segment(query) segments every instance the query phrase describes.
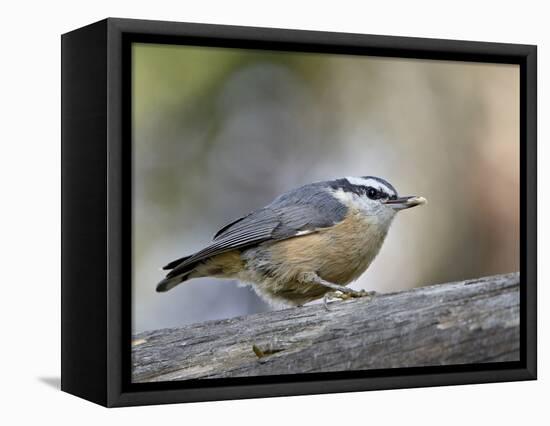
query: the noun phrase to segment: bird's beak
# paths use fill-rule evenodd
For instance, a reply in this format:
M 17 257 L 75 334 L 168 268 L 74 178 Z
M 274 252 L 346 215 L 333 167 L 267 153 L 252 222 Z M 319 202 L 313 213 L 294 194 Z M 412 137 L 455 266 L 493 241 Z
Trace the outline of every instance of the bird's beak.
M 423 197 L 419 196 L 403 196 L 405 197 L 400 197 L 396 199 L 387 199 L 384 203 L 395 210 L 401 210 L 406 209 L 420 205 L 426 204 L 427 200 Z

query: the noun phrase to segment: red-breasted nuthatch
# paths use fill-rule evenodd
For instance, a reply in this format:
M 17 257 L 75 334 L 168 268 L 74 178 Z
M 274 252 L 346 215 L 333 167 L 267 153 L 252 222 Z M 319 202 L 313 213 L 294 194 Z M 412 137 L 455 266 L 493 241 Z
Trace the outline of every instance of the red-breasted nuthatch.
M 350 177 L 309 184 L 282 194 L 270 204 L 230 223 L 217 232 L 211 244 L 191 255 L 170 262 L 163 269 L 170 271 L 157 287 L 157 292 L 164 292 L 189 279 L 203 277 L 232 278 L 252 286 L 257 294 L 272 305 L 289 305 L 298 306 L 330 294 L 337 294 L 346 297 L 360 297 L 371 293 L 349 289 L 345 286 L 359 277 L 369 266 L 378 253 L 397 211 L 427 203 L 423 197 L 413 196 L 399 197 L 394 187 L 385 180 L 377 177 Z

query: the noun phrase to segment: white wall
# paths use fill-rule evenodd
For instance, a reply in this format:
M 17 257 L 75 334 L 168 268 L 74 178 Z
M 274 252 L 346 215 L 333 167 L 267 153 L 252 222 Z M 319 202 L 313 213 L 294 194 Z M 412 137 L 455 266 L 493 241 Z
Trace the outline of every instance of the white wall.
M 550 177 L 548 135 L 549 97 L 545 76 L 550 75 L 550 67 L 547 49 L 549 38 L 544 2 L 524 1 L 507 5 L 502 1 L 458 1 L 450 3 L 433 1 L 353 2 L 342 0 L 320 7 L 321 2 L 272 1 L 267 4 L 257 1 L 152 1 L 146 2 L 118 1 L 57 2 L 53 1 L 5 3 L 2 8 L 2 34 L 0 100 L 3 110 L 0 131 L 2 147 L 0 174 L 2 214 L 0 234 L 3 284 L 0 299 L 1 348 L 2 367 L 0 391 L 2 395 L 2 418 L 9 418 L 4 424 L 24 424 L 32 420 L 64 424 L 120 424 L 131 421 L 133 425 L 188 424 L 227 424 L 286 425 L 301 421 L 316 425 L 356 423 L 365 424 L 513 424 L 548 417 L 546 406 L 550 385 L 544 357 L 549 349 L 548 328 L 539 326 L 539 382 L 517 383 L 285 398 L 106 410 L 60 392 L 52 386 L 59 378 L 60 268 L 60 188 L 60 34 L 108 16 L 382 34 L 539 44 L 539 158 L 540 218 L 550 217 L 548 185 Z M 546 284 L 550 281 L 549 265 L 540 262 L 539 301 L 549 300 Z M 539 220 L 540 258 L 548 248 L 549 225 Z M 548 324 L 549 314 L 540 302 L 539 322 Z

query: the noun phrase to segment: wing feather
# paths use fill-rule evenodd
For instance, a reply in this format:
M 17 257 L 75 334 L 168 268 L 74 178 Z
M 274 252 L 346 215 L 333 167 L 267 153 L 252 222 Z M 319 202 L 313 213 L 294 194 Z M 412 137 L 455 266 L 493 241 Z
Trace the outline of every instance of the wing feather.
M 185 259 L 166 276 L 169 278 L 174 277 L 187 271 L 190 266 L 214 256 L 229 251 L 259 244 L 270 239 L 274 230 L 280 225 L 280 216 L 274 211 L 263 209 L 252 213 L 224 227 L 216 234 L 212 243 L 208 246 Z
M 188 271 L 197 263 L 219 254 L 229 251 L 257 245 L 270 240 L 282 240 L 309 233 L 334 225 L 344 218 L 348 209 L 319 185 L 313 184 L 285 194 L 266 207 L 253 212 L 226 225 L 215 234 L 212 244 L 184 259 L 174 269 L 168 273 L 167 278 L 175 277 Z

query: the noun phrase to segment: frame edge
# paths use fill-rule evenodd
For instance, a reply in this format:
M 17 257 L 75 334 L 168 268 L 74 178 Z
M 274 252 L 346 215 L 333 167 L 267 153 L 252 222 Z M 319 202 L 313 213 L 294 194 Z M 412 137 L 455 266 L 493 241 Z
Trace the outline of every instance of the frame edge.
M 452 385 L 536 379 L 536 142 L 536 46 L 511 44 L 431 39 L 293 30 L 182 23 L 108 18 L 107 23 L 108 115 L 107 146 L 108 158 L 107 179 L 108 247 L 107 330 L 107 389 L 106 406 L 117 407 L 135 405 L 282 396 L 398 388 L 409 388 L 442 385 Z M 526 265 L 529 271 L 526 275 L 528 315 L 527 321 L 535 326 L 527 329 L 527 355 L 525 368 L 463 373 L 449 373 L 436 377 L 432 375 L 420 375 L 331 381 L 329 391 L 323 388 L 329 384 L 322 381 L 263 385 L 250 385 L 229 387 L 148 391 L 127 391 L 123 385 L 122 343 L 123 333 L 120 325 L 124 320 L 120 307 L 122 302 L 121 281 L 123 272 L 120 266 L 123 235 L 120 230 L 122 222 L 121 204 L 123 184 L 120 168 L 123 156 L 122 143 L 122 113 L 124 100 L 120 90 L 126 83 L 122 78 L 122 55 L 123 37 L 125 33 L 176 34 L 181 37 L 203 37 L 220 38 L 232 34 L 235 40 L 259 40 L 265 42 L 282 42 L 290 48 L 291 42 L 297 39 L 304 43 L 330 44 L 335 47 L 345 43 L 352 45 L 374 44 L 377 49 L 386 49 L 387 56 L 398 56 L 401 49 L 420 49 L 421 55 L 436 56 L 448 48 L 452 55 L 464 55 L 466 51 L 474 50 L 478 58 L 482 55 L 492 55 L 526 65 L 527 90 L 525 99 L 527 110 L 525 126 L 527 149 L 527 166 L 535 168 L 527 174 L 528 218 L 527 241 L 528 255 Z M 294 386 L 293 391 L 285 390 L 290 386 Z M 392 50 L 389 45 L 399 46 Z
M 105 213 L 106 140 L 107 106 L 106 91 L 106 21 L 104 20 L 62 35 L 61 40 L 62 53 L 61 130 L 61 191 L 62 195 L 61 216 L 61 234 L 62 246 L 61 269 L 61 390 L 102 405 L 106 404 L 107 357 L 106 334 L 106 217 Z

